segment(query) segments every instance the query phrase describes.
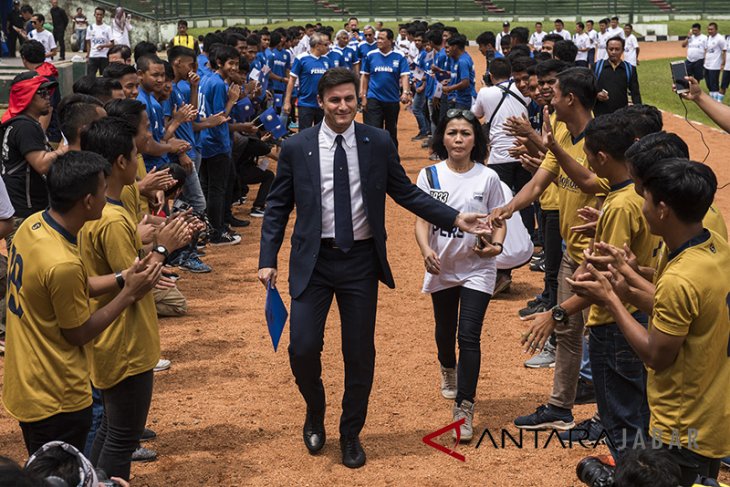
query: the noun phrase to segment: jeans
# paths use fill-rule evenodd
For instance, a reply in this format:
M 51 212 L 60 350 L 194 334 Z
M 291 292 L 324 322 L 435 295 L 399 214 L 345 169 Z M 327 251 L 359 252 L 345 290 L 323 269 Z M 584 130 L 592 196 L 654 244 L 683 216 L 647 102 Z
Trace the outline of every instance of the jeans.
M 214 230 L 219 233 L 224 233 L 227 229 L 224 221 L 224 217 L 226 209 L 226 199 L 227 185 L 231 171 L 231 161 L 228 153 L 224 153 L 208 158 L 202 158 L 200 177 L 203 193 L 206 197 L 207 213 L 209 221 Z
M 590 348 L 589 344 L 589 340 L 587 336 L 583 336 L 583 345 L 580 368 L 579 377 L 584 379 L 589 382 L 593 382 L 593 376 L 589 352 Z
M 462 400 L 474 401 L 480 369 L 481 354 L 480 339 L 485 313 L 491 298 L 490 294 L 463 287 L 459 286 L 431 293 L 434 308 L 435 328 L 435 336 L 438 352 L 438 358 L 441 365 L 446 368 L 452 368 L 457 366 L 457 361 L 455 351 L 456 342 L 458 337 L 459 355 L 457 373 L 457 390 L 456 403 L 460 404 Z
M 81 52 L 86 52 L 85 42 L 86 36 L 86 29 L 76 29 L 75 32 L 78 41 L 79 49 L 77 49 Z
M 389 132 L 394 143 L 398 147 L 397 129 L 398 117 L 400 109 L 400 102 L 382 102 L 373 98 L 367 98 L 367 106 L 363 116 L 363 120 L 365 124 L 379 128 L 383 128 Z
M 428 100 L 427 104 L 428 108 L 430 125 L 430 133 L 435 134 L 439 119 L 439 110 L 435 106 L 432 98 Z
M 413 99 L 413 113 L 416 119 L 419 129 L 418 135 L 426 135 L 430 132 L 431 126 L 427 111 L 427 99 L 423 92 L 421 93 L 416 93 Z
M 205 196 L 203 192 L 198 172 L 201 166 L 202 158 L 199 152 L 193 161 L 194 163 L 191 173 L 187 175 L 185 182 L 182 189 L 181 200 L 192 206 L 195 211 L 201 213 L 205 213 L 206 209 L 206 203 Z
M 685 64 L 687 71 L 688 76 L 694 77 L 697 81 L 701 81 L 704 76 L 704 58 L 697 61 L 691 62 L 689 60 L 685 60 Z
M 560 234 L 559 219 L 559 210 L 543 210 L 541 212 L 543 216 L 543 222 L 545 262 L 545 275 L 544 280 L 547 293 L 547 306 L 552 307 L 557 304 L 558 280 L 558 273 L 563 254 L 562 247 L 562 238 Z
M 79 451 L 83 451 L 88 433 L 92 420 L 92 405 L 79 411 L 66 413 L 60 413 L 36 422 L 20 422 L 23 438 L 29 455 L 34 453 L 47 442 L 56 440 L 63 441 L 76 447 Z
M 720 86 L 720 70 L 712 70 L 704 69 L 704 74 L 707 87 L 709 92 L 713 93 L 714 92 L 719 92 Z
M 581 363 L 583 344 L 584 317 L 583 313 L 577 313 L 569 317 L 568 322 L 557 325 L 554 332 L 556 336 L 556 357 L 553 388 L 548 404 L 567 409 L 572 409 L 574 404 Z M 566 278 L 571 278 L 579 265 L 570 257 L 567 251 L 563 255 L 558 275 L 558 303 L 564 302 L 573 295 Z
M 108 59 L 105 57 L 89 57 L 87 61 L 87 75 L 92 76 L 96 76 L 97 72 L 98 72 L 100 76 L 102 75 L 104 70 L 108 65 Z
M 100 390 L 92 386 L 92 422 L 87 436 L 85 449 L 82 452 L 88 459 L 91 455 L 91 451 L 96 435 L 96 433 L 100 427 L 103 416 L 103 402 Z
M 104 470 L 110 478 L 114 476 L 129 480 L 132 454 L 139 444 L 146 423 L 152 396 L 153 382 L 153 370 L 128 377 L 112 387 L 101 392 L 104 405 L 104 414 L 93 445 L 90 460 L 95 466 Z
M 321 108 L 309 107 L 305 107 L 299 106 L 299 117 L 298 126 L 300 131 L 313 126 L 319 123 L 323 120 L 324 116 L 324 112 Z
M 490 164 L 489 167 L 494 170 L 502 181 L 516 194 L 530 181 L 532 174 L 521 166 L 520 162 L 509 162 L 498 164 Z M 535 213 L 533 205 L 529 205 L 519 211 L 524 224 L 531 238 L 534 238 L 535 228 Z
M 626 434 L 626 448 L 632 448 L 638 431 L 642 438 L 647 438 L 650 414 L 646 394 L 646 370 L 642 362 L 627 341 L 617 324 L 609 324 L 589 327 L 589 351 L 598 411 L 610 441 L 606 442 L 614 458 L 619 461 L 622 453 L 623 439 Z M 645 314 L 638 312 L 633 315 L 638 321 L 646 326 L 648 320 Z

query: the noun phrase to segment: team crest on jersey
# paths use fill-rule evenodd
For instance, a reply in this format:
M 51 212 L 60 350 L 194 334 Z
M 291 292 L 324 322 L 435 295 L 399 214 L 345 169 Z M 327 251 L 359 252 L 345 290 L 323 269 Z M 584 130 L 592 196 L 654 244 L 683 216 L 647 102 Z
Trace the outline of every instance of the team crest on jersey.
M 709 249 L 713 254 L 717 252 L 715 247 L 713 243 L 711 243 L 709 247 Z
M 397 68 L 399 65 L 399 60 L 393 60 L 392 65 L 393 63 L 393 67 Z
M 479 192 L 477 192 L 473 194 L 473 199 L 481 202 L 482 200 L 483 202 L 483 193 Z
M 430 195 L 434 198 L 442 202 L 443 203 L 447 203 L 449 197 L 449 193 L 448 191 L 444 191 L 432 189 L 430 191 Z
M 40 222 L 36 222 L 31 228 L 33 229 L 31 230 L 38 230 L 41 226 Z

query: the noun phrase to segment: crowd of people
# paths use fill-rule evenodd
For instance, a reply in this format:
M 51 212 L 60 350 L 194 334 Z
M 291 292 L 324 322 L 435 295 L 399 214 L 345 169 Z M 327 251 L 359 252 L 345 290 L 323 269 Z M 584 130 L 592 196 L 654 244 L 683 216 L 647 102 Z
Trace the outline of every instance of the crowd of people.
M 432 296 L 441 395 L 450 401 L 451 417 L 462 424 L 453 434 L 461 441 L 472 440 L 481 355 L 480 338 L 490 299 L 509 290 L 514 269 L 527 265 L 545 274 L 543 292 L 518 311 L 529 327 L 522 337 L 530 368 L 555 367 L 552 394 L 534 413 L 514 418 L 517 429 L 559 429 L 561 441 L 606 440 L 611 454 L 599 460 L 601 474 L 620 485 L 690 486 L 700 477 L 715 479 L 730 447 L 724 425 L 730 424 L 728 343 L 730 334 L 727 227 L 714 201 L 718 181 L 709 166 L 690 161 L 687 145 L 678 135 L 664 132 L 660 111 L 642 103 L 637 70 L 639 48 L 630 24 L 620 27 L 618 18 L 577 23 L 574 36 L 558 18 L 551 33 L 504 24 L 502 33 L 484 32 L 475 39 L 488 67 L 478 80 L 467 37 L 450 25 L 413 21 L 393 30 L 348 19 L 341 30 L 315 24 L 270 30 L 233 27 L 194 38 L 183 19 L 164 52 L 146 40 L 129 45 L 130 23 L 123 9 L 108 26 L 101 7 L 83 30 L 89 71 L 62 98 L 42 14 L 30 14 L 35 34 L 24 36 L 18 52 L 27 71 L 15 77 L 1 127 L 0 235 L 7 242 L 3 404 L 19 424 L 30 459 L 25 470 L 0 464 L 3 475 L 27 476 L 27 483 L 68 472 L 67 484 L 90 485 L 107 475 L 123 485 L 130 477 L 131 461 L 155 458 L 140 442 L 156 435 L 145 426 L 153 394 L 153 374 L 171 366 L 161 355 L 158 317 L 185 315 L 188 302 L 175 284 L 178 269 L 199 274 L 213 271 L 202 259 L 207 246 L 238 245 L 250 220 L 240 218 L 251 185 L 260 185 L 246 215 L 263 220 L 258 278 L 268 286 L 276 284 L 277 256 L 292 208 L 297 207 L 290 268 L 292 370 L 308 407 L 302 437 L 313 455 L 324 447 L 324 391 L 320 377 L 324 324 L 334 294 L 342 315 L 346 385 L 340 429 L 343 464 L 356 469 L 367 461 L 360 440 L 374 374 L 374 330 L 378 280 L 394 286 L 385 251 L 384 194 L 416 214 L 415 237 L 425 265 L 423 291 Z M 425 160 L 415 185 L 407 178 L 397 158 L 402 107 L 414 114 Z M 685 96 L 726 129 L 730 126 L 730 109 L 703 93 L 694 77 Z M 666 483 L 638 483 L 632 476 L 646 460 L 667 463 Z M 576 426 L 572 406 L 596 402 L 596 414 Z M 655 440 L 662 451 L 644 458 L 632 451 Z M 85 19 L 80 9 L 74 19 L 78 31 Z

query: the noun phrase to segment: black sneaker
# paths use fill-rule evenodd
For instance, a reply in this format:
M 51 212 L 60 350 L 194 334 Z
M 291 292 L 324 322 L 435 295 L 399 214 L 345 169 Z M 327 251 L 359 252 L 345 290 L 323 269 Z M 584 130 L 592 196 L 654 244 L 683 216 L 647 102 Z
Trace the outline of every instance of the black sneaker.
M 587 404 L 596 403 L 596 400 L 594 386 L 592 382 L 588 381 L 582 377 L 580 377 L 578 383 L 575 401 L 575 404 Z
M 540 430 L 552 428 L 563 431 L 573 428 L 575 425 L 572 413 L 568 410 L 549 405 L 542 405 L 537 408 L 535 412 L 529 415 L 517 417 L 513 422 L 517 428 L 529 430 Z
M 526 306 L 518 311 L 519 318 L 524 318 L 532 315 L 538 313 L 546 311 L 549 309 L 547 305 L 543 301 L 539 299 L 534 299 L 536 300 L 529 301 Z
M 241 240 L 241 237 L 237 235 L 234 236 L 227 232 L 218 235 L 212 236 L 209 243 L 214 246 L 227 246 L 240 244 Z
M 531 261 L 534 261 L 539 260 L 544 258 L 544 250 L 539 250 L 541 251 L 534 252 L 531 258 Z
M 232 227 L 240 228 L 249 226 L 251 221 L 247 220 L 242 220 L 232 216 L 226 220 L 226 223 Z
M 567 431 L 563 431 L 558 434 L 559 438 L 564 441 L 571 441 L 575 442 L 580 441 L 584 441 L 595 442 L 600 439 L 599 444 L 605 443 L 605 435 L 603 435 L 604 428 L 601 422 L 593 417 L 578 424 L 572 429 Z
M 545 272 L 545 262 L 544 257 L 543 259 L 533 260 L 530 265 L 530 271 L 537 272 Z

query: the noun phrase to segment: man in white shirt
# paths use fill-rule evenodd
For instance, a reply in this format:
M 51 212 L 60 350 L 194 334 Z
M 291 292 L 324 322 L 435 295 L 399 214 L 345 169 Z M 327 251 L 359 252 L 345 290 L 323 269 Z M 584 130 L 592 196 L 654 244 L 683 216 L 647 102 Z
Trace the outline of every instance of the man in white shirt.
M 43 45 L 45 50 L 45 62 L 51 62 L 53 58 L 57 53 L 57 46 L 52 33 L 44 28 L 45 17 L 41 14 L 34 14 L 31 20 L 34 30 L 29 32 L 27 38 L 38 41 Z
M 685 63 L 688 75 L 694 77 L 697 81 L 701 81 L 704 77 L 704 60 L 707 47 L 707 36 L 701 33 L 701 25 L 698 23 L 693 24 L 688 36 L 682 43 L 682 47 L 687 49 L 687 56 Z
M 623 29 L 619 25 L 619 19 L 616 15 L 610 19 L 610 27 L 608 30 L 608 35 L 609 33 L 608 39 L 612 38 L 617 36 L 625 39 L 625 34 Z
M 496 51 L 503 54 L 501 46 L 501 39 L 505 36 L 510 34 L 510 21 L 504 21 L 502 25 L 502 31 L 496 35 Z
M 607 29 L 609 21 L 607 18 L 605 18 L 599 21 L 599 32 L 597 33 L 597 37 L 595 57 L 595 62 L 608 59 L 608 56 L 606 48 L 607 41 L 609 38 L 609 33 Z
M 725 59 L 726 45 L 726 41 L 724 37 L 718 33 L 718 27 L 715 22 L 711 22 L 708 26 L 708 30 L 707 45 L 704 63 L 704 73 L 707 86 L 711 98 L 721 103 L 723 96 L 720 92 L 720 73 L 723 63 L 727 64 Z
M 724 66 L 721 85 L 720 90 L 721 95 L 725 95 L 728 87 L 730 86 L 730 61 L 727 56 L 727 47 L 730 46 L 730 35 L 725 37 L 725 48 L 723 51 L 723 64 Z
M 588 51 L 588 61 L 590 68 L 595 64 L 596 49 L 598 42 L 598 32 L 594 28 L 594 20 L 587 20 L 585 24 L 586 26 L 586 33 L 589 37 L 591 41 L 591 46 Z
M 576 32 L 573 36 L 572 41 L 574 43 L 578 50 L 575 60 L 575 65 L 579 67 L 588 67 L 588 52 L 591 47 L 591 41 L 589 36 L 585 31 L 585 24 L 580 21 L 576 23 Z
M 532 34 L 529 41 L 529 46 L 532 50 L 536 52 L 540 52 L 542 48 L 542 43 L 543 39 L 547 33 L 543 31 L 542 22 L 535 22 L 535 30 Z
M 633 32 L 633 25 L 627 23 L 624 27 L 625 38 L 624 55 L 624 61 L 635 67 L 639 64 L 639 58 L 640 49 L 638 41 Z
M 564 29 L 564 22 L 560 19 L 556 19 L 554 23 L 555 29 L 550 34 L 556 34 L 561 36 L 564 40 L 569 41 L 571 40 L 571 36 L 570 32 Z
M 94 10 L 95 23 L 89 25 L 86 36 L 87 68 L 87 75 L 91 75 L 96 76 L 96 73 L 102 74 L 108 63 L 107 55 L 109 48 L 113 46 L 111 27 L 103 23 L 105 12 L 104 8 L 98 7 Z

